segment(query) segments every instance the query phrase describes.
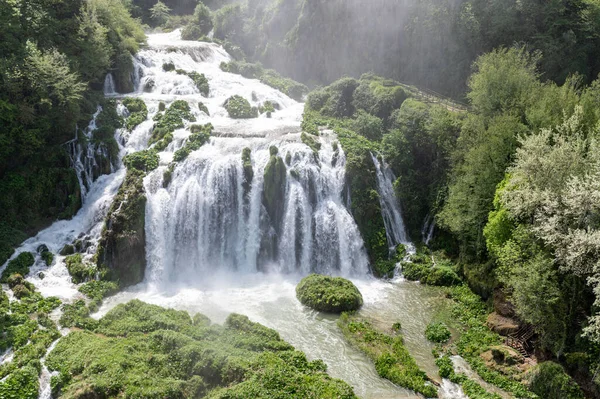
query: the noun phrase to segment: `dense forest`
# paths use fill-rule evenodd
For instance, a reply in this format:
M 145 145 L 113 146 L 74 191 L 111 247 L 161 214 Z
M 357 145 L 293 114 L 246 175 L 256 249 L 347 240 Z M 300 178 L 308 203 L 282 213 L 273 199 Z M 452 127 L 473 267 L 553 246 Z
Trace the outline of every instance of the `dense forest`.
M 102 105 L 94 140 L 108 157 L 97 161 L 106 174 L 119 162 L 114 133 L 114 104 L 103 97 L 103 81 L 110 71 L 119 94 L 133 91 L 133 56 L 146 45 L 145 32 L 182 30 L 182 39 L 208 41 L 222 45 L 235 59 L 220 69 L 259 80 L 305 103 L 301 140 L 318 153 L 316 138 L 325 127 L 335 132 L 347 158 L 346 169 L 351 211 L 364 241 L 374 276 L 391 276 L 404 253 L 389 254 L 372 155 L 389 165 L 396 178 L 394 185 L 408 233 L 418 249 L 413 263 L 442 261 L 445 275 L 435 277 L 406 265 L 406 278 L 450 286 L 461 280 L 490 307 L 475 311 L 473 330 L 487 328 L 477 312 L 508 317 L 535 334 L 533 352 L 540 363 L 548 361 L 544 382 L 532 383 L 525 394 L 519 378 L 500 372 L 490 380 L 518 397 L 600 398 L 600 145 L 600 2 L 595 0 L 442 0 L 438 1 L 274 0 L 223 1 L 173 0 L 0 0 L 0 265 L 7 261 L 20 243 L 57 219 L 69 219 L 81 208 L 82 192 L 69 150 Z M 256 370 L 263 348 L 277 347 L 269 368 L 296 357 L 292 373 L 311 379 L 307 391 L 327 388 L 353 398 L 344 382 L 328 379 L 321 364 L 308 361 L 274 332 L 233 314 L 224 327 L 211 327 L 203 320 L 177 320 L 172 337 L 161 338 L 163 311 L 138 303 L 114 310 L 98 322 L 88 318 L 89 308 L 78 314 L 82 330 L 68 338 L 79 346 L 127 336 L 114 319 L 121 311 L 140 332 L 137 310 L 150 314 L 152 338 L 165 354 L 171 338 L 176 351 L 184 351 L 184 342 L 202 346 L 207 334 L 240 357 L 251 356 L 249 363 L 208 365 L 224 375 L 207 385 L 179 382 L 183 397 L 195 397 L 215 388 L 214 397 L 234 397 L 225 392 L 230 381 L 241 382 L 234 372 L 246 372 L 266 387 L 265 376 Z M 464 338 L 457 352 L 465 358 L 477 357 L 490 336 L 480 332 Z M 52 361 L 76 369 L 82 355 L 62 340 Z M 182 365 L 173 366 L 160 356 L 155 360 L 144 359 L 144 367 L 174 368 L 176 373 L 186 373 Z M 450 293 L 469 310 L 477 300 L 457 288 Z M 149 352 L 154 349 L 137 335 L 127 340 Z M 52 339 L 45 338 L 43 350 L 57 337 L 52 323 Z M 434 229 L 432 240 L 422 244 L 429 229 Z M 191 333 L 193 324 L 201 325 L 202 334 Z M 117 355 L 104 343 L 107 357 Z M 62 368 L 60 378 L 66 379 L 68 368 Z M 283 164 L 275 149 L 272 159 Z M 225 337 L 229 329 L 236 334 L 234 339 Z M 152 384 L 169 384 L 158 378 Z M 3 293 L 0 305 L 9 302 Z M 6 315 L 5 324 L 15 323 Z

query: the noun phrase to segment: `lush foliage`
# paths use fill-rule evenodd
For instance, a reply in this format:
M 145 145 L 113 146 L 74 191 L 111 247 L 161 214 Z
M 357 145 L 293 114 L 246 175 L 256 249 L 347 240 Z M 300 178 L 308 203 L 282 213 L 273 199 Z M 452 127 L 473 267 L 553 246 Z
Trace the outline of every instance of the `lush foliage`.
M 52 381 L 53 393 L 67 397 L 83 390 L 91 395 L 113 398 L 124 396 L 128 397 L 233 398 L 251 397 L 262 398 L 301 398 L 310 397 L 355 399 L 351 387 L 341 381 L 332 379 L 325 372 L 326 367 L 322 361 L 309 362 L 304 355 L 282 340 L 276 332 L 251 321 L 247 317 L 234 314 L 229 316 L 224 326 L 212 325 L 206 316 L 198 314 L 191 318 L 188 313 L 146 304 L 136 300 L 116 307 L 98 322 L 71 333 L 60 341 L 47 359 L 48 368 L 60 372 Z
M 128 109 L 129 115 L 125 121 L 125 125 L 127 129 L 131 131 L 138 125 L 147 119 L 148 113 L 146 105 L 144 101 L 138 98 L 132 97 L 127 97 L 123 100 L 123 104 Z
M 152 134 L 149 141 L 149 144 L 157 143 L 153 148 L 157 151 L 162 151 L 170 144 L 173 138 L 173 132 L 177 129 L 184 128 L 184 120 L 195 122 L 195 118 L 191 112 L 189 104 L 184 100 L 175 100 L 164 113 L 157 113 L 154 118 L 156 122 L 154 126 Z
M 423 394 L 426 398 L 437 398 L 437 389 L 428 382 L 426 374 L 420 370 L 404 345 L 402 336 L 398 335 L 394 337 L 379 332 L 368 322 L 359 318 L 344 313 L 338 321 L 339 326 L 347 339 L 365 353 L 375 364 L 378 374 L 396 384 Z
M 564 370 L 559 364 L 552 362 L 543 362 L 536 367 L 531 373 L 529 382 L 531 390 L 537 394 L 540 398 L 557 399 L 584 399 L 583 393 L 577 384 L 566 374 Z
M 213 127 L 210 123 L 205 125 L 191 125 L 190 129 L 191 133 L 183 147 L 174 153 L 173 161 L 178 162 L 182 161 L 193 151 L 197 150 L 208 141 L 213 130 Z
M 236 119 L 245 119 L 254 118 L 258 117 L 258 109 L 251 106 L 248 100 L 239 95 L 235 95 L 226 100 L 224 105 L 230 117 Z
M 363 299 L 361 293 L 351 281 L 338 277 L 333 277 L 315 274 L 311 274 L 300 281 L 296 288 L 296 296 L 301 303 L 316 310 L 332 313 L 338 313 L 357 310 L 363 305 Z
M 0 280 L 0 282 L 4 283 L 8 282 L 9 277 L 13 274 L 19 274 L 25 277 L 29 272 L 30 268 L 34 263 L 35 260 L 33 254 L 29 252 L 22 252 L 16 257 L 10 261 L 9 261 L 7 266 L 2 273 Z
M 444 343 L 448 341 L 451 337 L 451 333 L 447 326 L 443 323 L 439 322 L 431 322 L 427 327 L 425 331 L 425 335 L 428 340 L 432 342 L 439 343 Z

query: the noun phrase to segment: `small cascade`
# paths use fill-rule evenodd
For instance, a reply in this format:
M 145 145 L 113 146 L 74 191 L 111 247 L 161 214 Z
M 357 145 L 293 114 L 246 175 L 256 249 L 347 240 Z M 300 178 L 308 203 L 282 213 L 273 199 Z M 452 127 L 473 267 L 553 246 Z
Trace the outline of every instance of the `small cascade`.
M 384 161 L 380 162 L 375 155 L 371 154 L 377 173 L 377 183 L 380 199 L 382 214 L 386 230 L 387 239 L 389 247 L 393 250 L 398 244 L 411 245 L 410 240 L 406 232 L 399 202 L 394 191 L 393 184 L 396 179 L 393 173 L 389 167 Z
M 114 77 L 112 73 L 108 73 L 105 78 L 103 86 L 103 92 L 105 96 L 117 95 L 116 94 L 116 86 L 115 82 Z
M 84 199 L 89 191 L 94 181 L 101 175 L 114 172 L 114 167 L 113 163 L 117 160 L 112 160 L 110 154 L 106 145 L 95 143 L 93 139 L 94 131 L 97 129 L 96 120 L 102 109 L 99 105 L 98 108 L 86 129 L 75 138 L 67 143 L 72 165 L 75 170 L 80 184 L 82 199 Z
M 423 224 L 421 231 L 421 235 L 422 241 L 425 245 L 429 245 L 429 243 L 432 239 L 435 228 L 435 219 L 429 214 L 426 218 Z
M 56 371 L 50 372 L 47 367 L 45 363 L 47 355 L 54 349 L 59 340 L 55 340 L 48 348 L 45 355 L 41 360 L 42 368 L 39 381 L 39 399 L 51 399 L 52 395 L 51 378 L 54 376 L 60 374 Z

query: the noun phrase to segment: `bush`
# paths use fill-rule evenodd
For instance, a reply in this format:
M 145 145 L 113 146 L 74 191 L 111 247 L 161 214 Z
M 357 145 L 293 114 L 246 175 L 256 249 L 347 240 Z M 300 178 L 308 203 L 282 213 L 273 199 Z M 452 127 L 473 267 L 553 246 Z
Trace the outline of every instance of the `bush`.
M 529 388 L 541 398 L 548 399 L 583 399 L 584 395 L 577 383 L 565 372 L 561 365 L 548 361 L 540 364 L 532 370 L 529 379 Z
M 135 169 L 146 172 L 149 172 L 155 169 L 159 166 L 159 157 L 155 149 L 148 149 L 147 150 L 139 151 L 128 155 L 124 157 L 123 161 L 127 168 L 131 169 Z
M 25 276 L 29 273 L 30 267 L 34 264 L 35 260 L 33 254 L 29 252 L 23 252 L 9 262 L 7 266 L 3 272 L 0 281 L 2 283 L 7 283 L 8 279 L 11 275 L 16 273 Z
M 425 284 L 437 286 L 451 286 L 456 285 L 461 283 L 461 280 L 454 270 L 447 266 L 437 266 L 428 270 L 430 271 L 427 276 L 421 280 Z
M 147 107 L 144 101 L 139 98 L 134 98 L 128 97 L 123 100 L 123 105 L 126 107 L 130 114 L 128 118 L 125 120 L 125 124 L 126 128 L 130 131 L 134 129 L 138 125 L 147 119 L 148 114 Z
M 361 294 L 354 284 L 348 280 L 338 277 L 333 277 L 313 274 L 303 278 L 296 288 L 296 295 L 301 303 L 316 310 L 333 313 L 340 313 L 344 311 L 351 311 L 359 309 L 363 303 L 363 299 Z
M 82 283 L 86 281 L 94 278 L 97 270 L 95 266 L 85 262 L 82 258 L 81 254 L 76 254 L 65 257 L 65 262 L 67 269 L 72 278 L 73 283 L 78 284 Z
M 258 110 L 256 107 L 252 107 L 248 101 L 244 98 L 238 95 L 234 95 L 227 100 L 224 105 L 230 117 L 236 119 L 243 119 L 254 118 L 258 117 Z
M 204 36 L 199 26 L 198 27 L 195 23 L 192 23 L 188 24 L 182 29 L 181 34 L 181 39 L 184 40 L 198 40 L 202 37 Z
M 173 62 L 169 62 L 167 63 L 163 63 L 162 67 L 163 71 L 167 72 L 174 71 L 175 71 L 175 66 Z
M 451 337 L 451 333 L 447 326 L 443 323 L 439 322 L 433 322 L 426 327 L 425 334 L 426 337 L 429 341 L 437 343 L 444 343 L 448 341 Z
M 370 115 L 362 110 L 358 112 L 357 118 L 353 121 L 354 129 L 357 133 L 366 138 L 370 140 L 377 141 L 381 139 L 385 130 L 383 123 L 381 119 L 375 116 Z

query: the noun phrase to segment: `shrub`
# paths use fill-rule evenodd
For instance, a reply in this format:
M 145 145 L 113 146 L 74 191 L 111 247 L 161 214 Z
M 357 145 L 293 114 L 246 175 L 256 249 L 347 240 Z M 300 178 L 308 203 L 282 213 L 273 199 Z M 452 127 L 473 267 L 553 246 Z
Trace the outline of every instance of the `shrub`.
M 353 123 L 355 131 L 362 136 L 370 140 L 376 141 L 381 139 L 385 130 L 383 123 L 381 119 L 375 116 L 373 116 L 361 110 L 356 114 L 358 114 L 356 118 Z
M 125 125 L 127 129 L 131 131 L 138 125 L 147 119 L 148 114 L 147 107 L 144 101 L 139 98 L 134 98 L 128 97 L 123 100 L 123 105 L 126 107 L 130 114 L 128 118 L 125 121 Z
M 85 262 L 82 258 L 81 254 L 76 254 L 65 257 L 65 263 L 68 271 L 72 278 L 73 283 L 78 284 L 94 278 L 97 270 L 95 266 Z
M 208 109 L 206 105 L 202 102 L 198 102 L 198 109 L 203 112 L 207 114 L 206 115 L 210 116 L 209 110 Z
M 301 137 L 302 142 L 306 145 L 312 149 L 315 154 L 318 153 L 321 148 L 321 144 L 315 137 L 304 132 L 302 132 Z
M 155 149 L 147 149 L 130 154 L 124 157 L 123 161 L 127 168 L 131 169 L 135 169 L 146 172 L 149 172 L 155 169 L 159 166 L 159 157 Z
M 195 118 L 191 112 L 189 105 L 185 100 L 175 100 L 163 114 L 157 114 L 154 118 L 156 122 L 150 139 L 149 144 L 157 143 L 155 147 L 155 151 L 161 151 L 165 149 L 172 140 L 172 133 L 177 129 L 184 127 L 183 119 L 194 122 Z
M 529 379 L 529 388 L 541 398 L 550 399 L 583 399 L 584 395 L 577 383 L 565 372 L 561 365 L 551 361 L 547 361 L 540 364 L 532 370 Z
M 359 309 L 363 303 L 363 299 L 361 294 L 354 284 L 350 281 L 339 277 L 333 277 L 313 274 L 303 278 L 296 288 L 296 295 L 301 303 L 316 310 L 333 313 L 340 313 L 344 311 L 350 311 Z
M 433 322 L 426 327 L 425 334 L 426 337 L 429 341 L 437 343 L 444 343 L 448 341 L 451 337 L 451 333 L 447 326 L 443 323 L 439 322 Z
M 199 26 L 194 23 L 189 23 L 182 29 L 181 34 L 181 39 L 184 40 L 198 40 L 204 36 Z
M 2 283 L 7 283 L 9 277 L 13 274 L 17 273 L 23 276 L 25 276 L 29 273 L 30 267 L 34 264 L 35 260 L 33 254 L 29 252 L 23 252 L 9 262 L 7 266 L 3 272 L 0 281 Z
M 243 119 L 254 118 L 258 117 L 258 111 L 256 107 L 252 107 L 248 101 L 244 98 L 238 95 L 234 95 L 227 100 L 224 105 L 230 117 L 236 119 Z
M 175 71 L 175 66 L 173 62 L 169 62 L 167 63 L 163 63 L 162 67 L 163 71 L 167 72 L 174 71 Z
M 437 266 L 428 270 L 430 271 L 427 276 L 421 280 L 425 284 L 437 286 L 450 286 L 460 284 L 461 280 L 454 270 L 447 266 Z

